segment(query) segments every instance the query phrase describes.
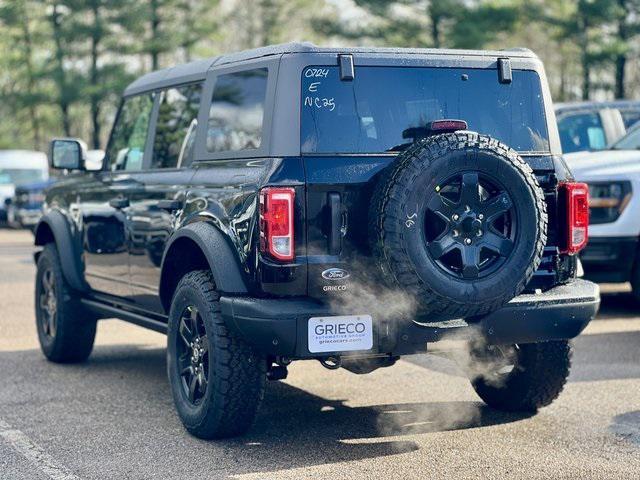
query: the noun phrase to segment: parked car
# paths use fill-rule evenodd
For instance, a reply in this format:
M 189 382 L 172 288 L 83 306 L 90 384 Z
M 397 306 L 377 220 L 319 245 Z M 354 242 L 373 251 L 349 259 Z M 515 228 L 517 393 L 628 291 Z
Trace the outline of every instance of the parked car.
M 7 220 L 8 207 L 14 195 L 16 185 L 45 181 L 48 179 L 48 164 L 46 155 L 42 152 L 21 150 L 0 150 L 0 224 L 5 224 Z
M 580 256 L 587 277 L 599 282 L 631 282 L 634 294 L 640 300 L 640 226 L 640 158 L 640 124 L 630 130 L 627 134 L 606 150 L 595 152 L 583 152 L 566 155 L 565 158 L 578 180 L 589 183 L 591 224 L 589 244 Z
M 34 229 L 42 215 L 43 204 L 45 197 L 45 190 L 55 182 L 55 178 L 50 178 L 46 180 L 23 184 L 16 186 L 13 197 L 5 201 L 7 213 L 7 224 L 12 227 Z M 89 150 L 86 152 L 85 169 L 89 171 L 99 170 L 101 168 L 104 155 L 104 150 Z
M 55 181 L 50 178 L 48 180 L 25 184 L 15 187 L 14 195 L 7 204 L 7 222 L 9 226 L 16 228 L 23 228 L 34 229 L 42 215 L 42 209 L 45 196 L 44 191 Z
M 640 101 L 618 100 L 619 101 L 598 102 L 556 103 L 555 109 L 563 152 L 568 153 L 583 151 L 603 150 L 624 135 L 627 129 L 640 120 Z
M 292 360 L 316 359 L 329 369 L 342 367 L 358 375 L 393 365 L 400 356 L 425 352 L 428 343 L 458 335 L 473 342 L 472 358 L 488 368 L 469 377 L 481 398 L 498 409 L 534 412 L 559 396 L 570 370 L 570 338 L 577 336 L 598 311 L 599 292 L 596 284 L 576 278 L 577 254 L 587 241 L 587 185 L 575 183 L 560 156 L 560 142 L 542 62 L 529 51 L 473 51 L 363 48 L 321 48 L 308 44 L 286 44 L 208 59 L 145 75 L 126 88 L 100 172 L 86 173 L 83 143 L 68 139 L 52 141 L 51 166 L 74 171 L 47 191 L 46 213 L 36 229 L 36 311 L 38 338 L 46 358 L 58 362 L 83 361 L 91 353 L 98 319 L 115 317 L 168 334 L 167 362 L 169 381 L 177 411 L 188 431 L 201 438 L 220 438 L 242 433 L 252 425 L 267 380 L 283 379 Z

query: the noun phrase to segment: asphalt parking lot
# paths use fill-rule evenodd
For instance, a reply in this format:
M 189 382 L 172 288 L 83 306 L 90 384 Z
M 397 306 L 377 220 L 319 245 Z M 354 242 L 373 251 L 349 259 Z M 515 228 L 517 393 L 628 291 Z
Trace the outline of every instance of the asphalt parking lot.
M 532 417 L 495 412 L 482 404 L 453 362 L 434 356 L 412 357 L 363 377 L 344 371 L 327 371 L 316 362 L 301 362 L 292 366 L 288 380 L 270 384 L 261 413 L 253 430 L 241 439 L 217 442 L 200 441 L 186 434 L 175 414 L 165 374 L 165 337 L 115 320 L 100 322 L 95 350 L 86 364 L 62 366 L 46 362 L 38 349 L 33 314 L 33 264 L 30 232 L 0 230 L 0 479 L 225 478 L 257 479 L 456 478 L 640 478 L 640 308 L 627 293 L 606 288 L 600 315 L 576 341 L 571 380 L 558 400 Z

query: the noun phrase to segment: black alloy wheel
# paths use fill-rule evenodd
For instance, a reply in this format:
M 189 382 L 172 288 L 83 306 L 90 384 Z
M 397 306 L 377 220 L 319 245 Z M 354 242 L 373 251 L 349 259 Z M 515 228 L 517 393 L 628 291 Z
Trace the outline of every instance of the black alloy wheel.
M 509 192 L 495 180 L 475 171 L 466 171 L 455 175 L 436 187 L 437 194 L 432 196 L 426 208 L 425 223 L 425 237 L 429 254 L 438 266 L 445 272 L 457 278 L 472 280 L 485 277 L 500 269 L 514 248 L 517 238 L 517 220 L 513 202 Z
M 62 363 L 81 362 L 88 358 L 92 350 L 95 337 L 97 316 L 84 308 L 80 301 L 80 294 L 69 287 L 63 274 L 59 255 L 55 243 L 45 245 L 37 260 L 34 303 L 35 311 L 36 327 L 41 348 L 47 359 L 54 362 Z
M 176 349 L 178 358 L 182 387 L 191 405 L 198 405 L 206 393 L 209 382 L 209 343 L 202 317 L 195 306 L 188 306 L 182 313 L 180 320 Z
M 263 396 L 267 369 L 267 358 L 229 330 L 221 314 L 219 297 L 211 271 L 203 270 L 188 272 L 180 281 L 173 296 L 168 321 L 167 352 L 167 371 L 177 413 L 188 431 L 199 438 L 207 439 L 232 437 L 246 432 L 252 424 Z
M 51 268 L 46 268 L 42 274 L 41 281 L 41 286 L 39 294 L 39 304 L 41 311 L 39 319 L 43 333 L 49 338 L 55 338 L 57 327 L 57 299 L 54 272 Z
M 470 318 L 495 311 L 522 292 L 540 265 L 547 240 L 548 219 L 545 195 L 533 170 L 517 152 L 495 139 L 472 132 L 457 132 L 438 135 L 417 142 L 401 154 L 380 179 L 375 188 L 369 218 L 369 229 L 372 251 L 382 278 L 388 287 L 401 289 L 416 298 L 417 317 L 431 319 Z

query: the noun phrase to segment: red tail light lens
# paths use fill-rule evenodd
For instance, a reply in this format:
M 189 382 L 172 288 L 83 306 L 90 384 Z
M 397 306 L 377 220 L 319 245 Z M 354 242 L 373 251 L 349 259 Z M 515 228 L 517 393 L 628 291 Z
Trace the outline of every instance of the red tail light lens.
M 586 246 L 588 239 L 589 209 L 589 192 L 588 185 L 584 183 L 570 183 L 560 184 L 565 193 L 567 227 L 566 247 L 562 253 L 574 254 L 578 252 Z
M 293 208 L 295 193 L 294 188 L 282 188 L 271 187 L 261 190 L 260 197 L 260 247 L 262 252 L 267 254 L 276 260 L 287 261 L 293 260 L 295 255 L 294 248 Z

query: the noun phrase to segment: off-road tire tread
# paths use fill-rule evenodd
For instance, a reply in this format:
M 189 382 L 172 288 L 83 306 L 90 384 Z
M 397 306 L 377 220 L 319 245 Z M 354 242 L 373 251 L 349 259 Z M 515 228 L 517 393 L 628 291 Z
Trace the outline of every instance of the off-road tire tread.
M 499 410 L 521 412 L 535 412 L 539 409 L 552 403 L 562 391 L 570 373 L 572 353 L 571 343 L 567 340 L 562 340 L 520 345 L 522 352 L 518 370 L 511 373 L 509 377 L 503 385 L 497 386 L 487 383 L 482 378 L 472 379 L 472 385 L 482 400 L 490 406 Z
M 539 266 L 547 240 L 548 218 L 544 194 L 531 168 L 516 151 L 491 137 L 471 132 L 458 132 L 438 135 L 418 141 L 401 154 L 393 167 L 389 169 L 379 181 L 373 195 L 371 213 L 369 217 L 369 233 L 373 242 L 372 249 L 383 278 L 388 285 L 405 289 L 420 299 L 419 311 L 423 313 L 442 315 L 452 318 L 482 315 L 495 311 L 521 293 Z M 509 160 L 512 166 L 520 172 L 535 199 L 536 215 L 539 234 L 526 272 L 510 291 L 497 298 L 479 303 L 459 302 L 441 295 L 434 291 L 425 284 L 417 273 L 402 241 L 402 229 L 395 227 L 403 221 L 387 214 L 387 205 L 391 202 L 397 202 L 397 192 L 411 190 L 417 178 L 423 174 L 424 165 L 429 166 L 430 160 L 460 149 L 470 149 L 498 154 Z
M 211 353 L 214 357 L 217 367 L 209 371 L 209 385 L 214 388 L 214 396 L 207 406 L 207 412 L 199 423 L 185 426 L 190 433 L 202 439 L 219 439 L 240 435 L 249 430 L 253 423 L 264 395 L 267 368 L 265 359 L 254 351 L 252 347 L 236 335 L 229 331 L 221 315 L 219 296 L 212 273 L 206 270 L 188 272 L 179 283 L 176 292 L 183 288 L 191 288 L 198 289 L 204 297 L 209 308 L 207 318 L 213 321 L 208 325 L 213 328 L 214 338 L 209 339 Z
M 56 334 L 51 349 L 41 349 L 48 360 L 58 363 L 75 363 L 85 361 L 90 355 L 93 348 L 96 332 L 97 321 L 94 315 L 89 312 L 80 303 L 80 294 L 72 289 L 64 278 L 57 248 L 53 242 L 45 245 L 38 259 L 38 271 L 42 268 L 43 263 L 49 262 L 53 272 L 57 297 L 57 313 Z M 39 301 L 36 288 L 35 308 L 39 308 Z

